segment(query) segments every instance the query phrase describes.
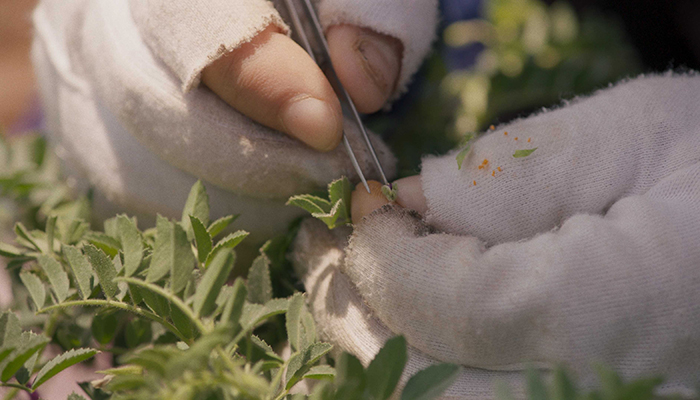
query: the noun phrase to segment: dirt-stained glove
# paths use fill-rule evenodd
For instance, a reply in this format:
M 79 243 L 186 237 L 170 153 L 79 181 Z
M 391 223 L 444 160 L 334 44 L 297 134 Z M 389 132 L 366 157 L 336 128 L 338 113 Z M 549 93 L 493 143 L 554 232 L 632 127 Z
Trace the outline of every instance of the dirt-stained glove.
M 198 84 L 202 70 L 225 53 L 242 45 L 271 23 L 287 33 L 287 27 L 272 4 L 265 0 L 170 0 L 138 1 L 116 0 L 42 0 L 34 13 L 35 35 L 33 55 L 47 118 L 47 129 L 73 175 L 96 186 L 102 199 L 97 206 L 112 203 L 133 213 L 177 215 L 192 184 L 199 177 L 209 184 L 213 214 L 241 213 L 240 226 L 262 237 L 281 231 L 300 210 L 283 206 L 289 195 L 308 192 L 342 175 L 353 177 L 355 173 L 342 145 L 328 153 L 319 153 L 296 140 L 258 124 L 234 110 L 204 86 Z M 323 25 L 346 23 L 357 24 L 400 39 L 403 45 L 403 63 L 395 94 L 401 93 L 429 49 L 437 20 L 437 1 L 369 0 L 322 0 L 318 6 Z M 348 134 L 363 170 L 370 176 L 374 174 L 370 159 L 353 124 L 348 122 Z M 389 149 L 375 137 L 377 151 L 388 175 L 393 175 L 395 161 Z
M 491 398 L 496 377 L 518 382 L 519 372 L 529 364 L 546 369 L 563 363 L 576 372 L 585 386 L 596 382 L 591 363 L 602 362 L 629 378 L 661 373 L 666 377 L 665 390 L 692 389 L 700 375 L 700 170 L 700 76 L 669 74 L 637 78 L 551 111 L 502 126 L 476 141 L 460 170 L 453 155 L 424 159 L 421 178 L 428 209 L 425 218 L 394 205 L 383 206 L 356 225 L 347 245 L 346 232 L 326 233 L 318 223 L 306 221 L 297 239 L 294 260 L 310 294 L 310 305 L 326 338 L 368 363 L 388 336 L 405 335 L 412 355 L 404 378 L 435 359 L 469 367 L 445 396 L 461 398 Z M 514 158 L 515 150 L 538 149 L 524 158 Z

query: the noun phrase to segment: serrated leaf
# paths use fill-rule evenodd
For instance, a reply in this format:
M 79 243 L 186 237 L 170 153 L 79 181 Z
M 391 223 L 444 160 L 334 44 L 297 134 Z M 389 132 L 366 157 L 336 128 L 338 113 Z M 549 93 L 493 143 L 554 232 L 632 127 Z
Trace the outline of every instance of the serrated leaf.
M 47 244 L 50 255 L 54 250 L 54 240 L 57 218 L 56 214 L 48 217 L 46 224 L 46 230 Z
M 121 245 L 118 240 L 104 233 L 100 232 L 93 231 L 89 231 L 84 235 L 84 239 L 96 247 L 100 249 L 111 258 L 115 257 L 121 249 Z
M 439 397 L 459 376 L 461 368 L 456 365 L 443 363 L 431 366 L 417 373 L 410 378 L 404 388 L 401 396 L 401 400 L 431 400 Z
M 340 211 L 339 218 L 349 221 L 350 219 L 350 214 L 352 194 L 353 187 L 347 177 L 343 176 L 343 177 L 330 183 L 328 189 L 330 204 L 335 204 L 342 199 L 344 207 Z
M 320 358 L 332 349 L 332 345 L 325 343 L 314 343 L 302 351 L 296 353 L 290 358 L 286 375 L 287 382 L 284 388 L 288 390 L 301 380 L 302 378 Z
M 9 311 L 4 311 L 0 316 L 0 350 L 0 363 L 9 354 L 6 350 L 13 350 L 18 341 L 22 331 L 20 325 L 19 320 L 15 314 Z M 4 357 L 1 353 L 5 353 Z
M 30 295 L 36 306 L 37 310 L 40 310 L 44 306 L 46 298 L 46 294 L 44 285 L 41 279 L 32 273 L 27 271 L 20 272 L 20 279 L 29 292 Z
M 156 292 L 147 287 L 141 286 L 138 290 L 139 294 L 148 307 L 157 315 L 163 317 L 167 317 L 170 313 L 170 303 L 167 298 Z
M 116 229 L 122 245 L 122 250 L 124 254 L 124 261 L 123 265 L 124 269 L 124 276 L 132 276 L 138 269 L 141 263 L 144 248 L 142 239 L 137 227 L 133 220 L 123 215 L 116 216 Z
M 70 350 L 52 359 L 38 372 L 31 389 L 35 390 L 49 379 L 64 370 L 71 366 L 93 357 L 98 351 L 94 349 L 87 349 L 83 348 Z
M 59 303 L 64 301 L 67 298 L 70 287 L 70 282 L 67 274 L 59 262 L 50 256 L 47 255 L 43 255 L 38 258 L 38 262 L 48 277 L 52 289 L 57 298 Z
M 259 304 L 264 304 L 272 299 L 272 287 L 269 268 L 269 261 L 265 255 L 260 255 L 254 260 L 252 265 L 249 270 L 247 286 L 248 290 L 248 302 Z
M 286 205 L 291 205 L 299 207 L 312 214 L 316 213 L 323 214 L 329 213 L 332 207 L 330 201 L 323 199 L 319 197 L 307 194 L 299 195 L 293 196 L 287 201 Z
M 244 305 L 242 314 L 240 320 L 241 325 L 243 328 L 243 333 L 253 329 L 259 324 L 275 315 L 284 314 L 288 309 L 288 299 L 279 298 L 277 299 L 272 299 L 264 305 L 247 303 Z
M 3 256 L 9 258 L 15 258 L 22 257 L 24 256 L 22 250 L 16 247 L 9 244 L 3 243 L 0 242 L 0 256 Z
M 328 213 L 312 213 L 311 215 L 325 223 L 329 229 L 333 229 L 347 221 L 341 221 L 340 218 L 342 211 L 345 207 L 343 200 L 340 200 L 336 202 Z
M 388 399 L 394 391 L 404 369 L 407 357 L 406 352 L 406 342 L 404 336 L 398 336 L 388 340 L 377 354 L 367 369 L 367 388 L 370 394 L 374 399 L 379 400 Z
M 190 219 L 190 215 L 197 217 L 205 226 L 209 224 L 209 218 L 210 212 L 208 195 L 204 186 L 199 179 L 192 187 L 189 194 L 185 205 L 183 209 L 181 221 L 182 226 L 187 234 L 187 238 L 192 241 L 193 235 Z
M 303 375 L 302 379 L 308 378 L 317 380 L 322 379 L 333 379 L 336 372 L 334 368 L 328 365 L 319 365 L 310 368 L 308 372 Z
M 157 281 L 164 277 L 169 273 L 171 277 L 171 291 L 174 293 L 180 293 L 185 287 L 190 278 L 194 268 L 195 260 L 185 233 L 180 224 L 175 224 L 163 217 L 159 215 L 157 221 L 157 229 L 156 240 L 146 281 L 151 282 Z
M 465 159 L 468 154 L 470 149 L 470 145 L 468 145 L 458 153 L 456 157 L 457 165 L 458 165 L 458 169 L 461 170 L 462 165 Z
M 240 321 L 247 296 L 247 289 L 242 279 L 238 278 L 234 283 L 232 292 L 227 301 L 221 316 L 221 323 L 226 324 L 230 323 L 234 324 L 234 331 L 240 323 Z
M 218 242 L 214 248 L 210 252 L 205 263 L 208 267 L 211 262 L 217 253 L 224 249 L 233 249 L 239 244 L 246 238 L 248 237 L 249 233 L 242 230 L 240 230 L 228 235 Z
M 24 332 L 21 336 L 16 348 L 3 362 L 0 366 L 2 368 L 2 372 L 0 375 L 0 379 L 4 382 L 8 381 L 24 364 L 35 353 L 42 349 L 50 340 L 50 339 L 44 336 L 36 335 L 30 332 Z
M 92 291 L 91 282 L 92 276 L 92 268 L 89 260 L 79 249 L 73 246 L 68 246 L 64 245 L 62 248 L 62 252 L 66 259 L 72 271 L 80 293 L 83 299 L 87 299 L 90 295 Z
M 534 149 L 517 150 L 514 152 L 513 157 L 516 158 L 523 158 L 528 156 L 532 154 L 538 148 L 532 148 Z
M 36 242 L 24 225 L 20 221 L 15 224 L 14 230 L 17 236 L 22 239 L 28 244 L 36 250 L 41 252 L 41 249 Z
M 215 302 L 219 291 L 226 282 L 231 271 L 235 260 L 235 256 L 233 252 L 229 250 L 223 250 L 216 254 L 203 276 L 194 294 L 193 309 L 196 316 L 208 316 L 215 308 Z
M 90 244 L 84 246 L 84 250 L 99 279 L 102 290 L 107 298 L 113 298 L 118 291 L 118 287 L 114 280 L 116 276 L 116 270 L 110 258 L 100 249 Z
M 209 233 L 202 222 L 197 217 L 190 215 L 190 222 L 192 227 L 197 248 L 198 255 L 198 259 L 200 263 L 204 263 L 213 246 L 212 239 Z
M 212 238 L 216 237 L 220 233 L 239 217 L 239 215 L 229 215 L 218 219 L 210 224 L 208 228 L 208 232 Z
M 288 310 L 286 316 L 286 326 L 289 342 L 293 350 L 296 351 L 307 347 L 316 340 L 315 326 L 311 315 L 306 308 L 305 299 L 303 293 L 296 293 L 290 300 Z

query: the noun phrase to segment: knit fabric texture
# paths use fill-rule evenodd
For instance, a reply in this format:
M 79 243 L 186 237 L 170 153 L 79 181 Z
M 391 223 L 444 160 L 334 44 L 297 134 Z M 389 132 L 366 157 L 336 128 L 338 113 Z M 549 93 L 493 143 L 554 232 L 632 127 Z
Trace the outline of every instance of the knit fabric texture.
M 424 159 L 421 177 L 428 208 L 425 219 L 413 212 L 389 205 L 372 213 L 356 226 L 347 246 L 339 239 L 323 253 L 311 249 L 322 228 L 308 224 L 297 242 L 297 269 L 306 274 L 305 282 L 318 323 L 331 341 L 369 361 L 387 337 L 402 333 L 413 350 L 410 365 L 423 365 L 429 360 L 447 361 L 469 367 L 446 396 L 491 398 L 495 378 L 519 379 L 512 374 L 531 364 L 546 370 L 563 363 L 577 374 L 585 386 L 597 381 L 591 364 L 599 361 L 621 372 L 626 379 L 662 373 L 666 379 L 665 390 L 692 390 L 700 373 L 700 119 L 700 77 L 694 74 L 639 77 L 552 110 L 502 126 L 476 140 L 460 171 L 453 154 Z M 515 150 L 538 148 L 527 157 L 513 158 Z

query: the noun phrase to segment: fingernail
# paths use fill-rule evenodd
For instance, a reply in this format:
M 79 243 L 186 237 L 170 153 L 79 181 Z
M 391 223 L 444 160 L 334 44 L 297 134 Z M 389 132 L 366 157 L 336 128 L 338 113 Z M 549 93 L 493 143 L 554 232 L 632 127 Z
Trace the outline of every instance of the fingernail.
M 333 149 L 338 145 L 342 132 L 342 127 L 339 121 L 338 112 L 330 105 L 326 102 L 315 98 L 306 96 L 306 97 L 291 99 L 281 113 L 281 120 L 286 132 L 290 135 L 298 139 L 319 151 L 329 151 Z
M 388 97 L 394 90 L 400 69 L 401 64 L 400 53 L 393 38 L 385 37 L 373 33 L 360 36 L 356 48 L 360 55 L 365 72 L 373 83 Z

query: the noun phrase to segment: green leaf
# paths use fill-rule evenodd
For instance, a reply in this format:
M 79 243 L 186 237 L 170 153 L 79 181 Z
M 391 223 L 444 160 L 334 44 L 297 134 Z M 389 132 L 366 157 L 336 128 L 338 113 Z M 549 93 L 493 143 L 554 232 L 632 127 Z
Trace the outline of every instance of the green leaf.
M 553 398 L 557 400 L 577 400 L 577 391 L 574 385 L 569 378 L 565 370 L 561 367 L 555 369 L 554 373 L 553 384 Z
M 398 185 L 396 184 L 391 185 L 393 186 L 385 185 L 381 186 L 381 191 L 388 201 L 393 202 L 397 199 L 398 193 Z
M 21 249 L 20 249 L 9 244 L 4 243 L 0 243 L 0 255 L 9 258 L 14 258 L 23 257 L 24 255 Z
M 213 222 L 211 224 L 208 229 L 208 232 L 211 238 L 215 237 L 225 229 L 240 216 L 238 215 L 230 215 L 220 218 Z
M 228 235 L 218 242 L 214 248 L 211 251 L 208 256 L 205 265 L 206 263 L 207 268 L 217 253 L 224 249 L 233 249 L 239 244 L 246 238 L 248 237 L 249 233 L 245 231 L 240 230 Z
M 546 388 L 541 376 L 538 371 L 532 368 L 528 368 L 526 372 L 527 384 L 528 400 L 549 400 L 549 396 Z
M 316 213 L 323 214 L 329 213 L 331 210 L 331 202 L 328 201 L 319 197 L 307 194 L 293 196 L 287 201 L 286 205 L 291 205 L 299 207 L 312 214 Z
M 144 248 L 142 239 L 137 227 L 133 220 L 124 215 L 120 215 L 116 217 L 116 227 L 119 239 L 120 239 L 124 256 L 124 276 L 132 276 L 138 269 L 141 263 Z
M 190 215 L 197 217 L 205 226 L 209 224 L 210 209 L 209 206 L 209 198 L 205 188 L 201 181 L 199 179 L 192 187 L 187 199 L 186 203 L 183 209 L 181 221 L 182 226 L 187 234 L 188 239 L 192 239 L 194 237 L 190 220 Z
M 180 225 L 171 222 L 162 216 L 158 216 L 157 223 L 157 235 L 150 266 L 146 281 L 153 282 L 160 280 L 170 272 L 171 280 L 171 289 L 173 293 L 179 293 L 185 288 L 194 268 L 195 261 L 190 244 L 184 231 Z
M 244 282 L 240 277 L 234 282 L 232 294 L 229 296 L 223 311 L 221 319 L 221 323 L 223 324 L 234 323 L 234 328 L 240 323 L 240 319 L 242 315 L 243 309 L 247 295 L 247 289 Z
M 14 230 L 17 236 L 25 241 L 29 246 L 26 247 L 32 247 L 36 250 L 40 252 L 42 251 L 34 239 L 26 228 L 20 221 L 15 224 Z
M 462 368 L 456 365 L 443 363 L 431 366 L 413 375 L 408 381 L 403 391 L 401 398 L 403 400 L 430 400 L 438 397 L 456 380 Z
M 51 340 L 44 336 L 34 334 L 30 332 L 23 332 L 20 338 L 16 348 L 3 362 L 0 366 L 2 368 L 2 372 L 0 376 L 0 380 L 4 382 L 8 381 L 24 364 L 28 360 L 37 352 L 42 349 Z
M 36 306 L 37 310 L 39 310 L 44 306 L 46 298 L 46 294 L 44 285 L 41 280 L 37 276 L 30 272 L 26 271 L 22 271 L 20 274 L 20 279 L 29 292 L 30 295 Z
M 50 361 L 38 372 L 34 382 L 31 389 L 35 390 L 49 379 L 64 370 L 74 365 L 90 358 L 97 354 L 98 350 L 82 348 L 70 350 L 54 358 Z
M 121 249 L 121 245 L 118 240 L 106 234 L 101 232 L 89 231 L 84 235 L 84 239 L 93 245 L 100 249 L 111 258 L 115 257 Z
M 360 398 L 365 389 L 366 381 L 364 368 L 359 360 L 352 354 L 344 352 L 336 361 L 336 374 L 335 383 L 339 390 L 345 392 L 348 396 L 345 398 Z
M 70 282 L 67 274 L 59 262 L 50 256 L 46 255 L 43 255 L 38 258 L 38 262 L 47 275 L 52 288 L 57 298 L 59 303 L 64 301 L 67 298 L 70 287 Z
M 345 221 L 349 221 L 351 217 L 350 214 L 352 194 L 353 187 L 347 177 L 343 176 L 343 177 L 330 183 L 328 186 L 329 199 L 331 204 L 335 205 L 338 201 L 342 200 L 343 204 L 342 210 L 339 210 L 339 218 Z
M 46 230 L 47 244 L 49 254 L 52 254 L 54 250 L 54 240 L 57 217 L 58 216 L 54 215 L 53 216 L 49 216 L 46 223 L 46 227 L 45 232 Z
M 458 165 L 458 169 L 461 170 L 462 165 L 465 159 L 468 154 L 470 149 L 470 145 L 468 145 L 458 153 L 456 157 L 457 165 Z
M 248 281 L 247 285 L 248 289 L 248 302 L 259 304 L 264 304 L 272 299 L 272 287 L 269 268 L 269 261 L 265 255 L 259 255 L 254 261 L 248 273 Z
M 336 371 L 334 368 L 328 365 L 320 365 L 309 368 L 311 369 L 303 375 L 302 379 L 308 378 L 317 380 L 324 379 L 332 379 L 335 377 Z
M 132 349 L 144 344 L 148 344 L 153 340 L 151 322 L 140 318 L 137 318 L 130 321 L 127 325 L 125 331 L 125 340 L 128 347 Z
M 213 246 L 211 237 L 209 233 L 202 222 L 196 217 L 191 215 L 190 220 L 196 242 L 198 257 L 200 263 L 204 263 Z
M 109 311 L 99 312 L 93 317 L 91 325 L 91 332 L 96 341 L 101 344 L 106 345 L 112 341 L 117 332 L 116 332 L 119 322 L 113 312 Z
M 92 291 L 91 283 L 90 283 L 93 276 L 90 262 L 86 256 L 77 248 L 73 246 L 68 246 L 64 245 L 62 248 L 62 252 L 66 259 L 72 271 L 77 283 L 78 289 L 83 299 L 87 299 L 90 295 Z
M 102 290 L 108 298 L 113 298 L 118 291 L 118 287 L 114 280 L 116 276 L 116 270 L 110 258 L 100 249 L 92 245 L 89 244 L 84 246 L 84 250 L 99 279 Z
M 288 299 L 279 298 L 277 299 L 273 299 L 264 305 L 246 303 L 244 306 L 240 321 L 243 330 L 238 334 L 240 335 L 255 328 L 259 324 L 275 315 L 284 314 L 288 309 Z
M 170 306 L 170 316 L 173 324 L 183 336 L 190 339 L 195 337 L 195 330 L 189 318 L 176 306 Z
M 18 318 L 13 312 L 5 311 L 0 316 L 0 348 L 3 349 L 14 348 L 22 332 Z M 0 356 L 0 362 L 4 359 Z
M 86 400 L 83 396 L 79 395 L 74 392 L 72 392 L 67 398 L 67 400 Z
M 194 295 L 193 308 L 196 316 L 206 316 L 215 310 L 215 303 L 218 293 L 228 278 L 233 267 L 235 255 L 231 250 L 224 250 L 216 254 L 197 287 Z
M 514 152 L 513 157 L 516 158 L 523 158 L 528 156 L 532 154 L 538 148 L 532 148 L 534 149 L 517 150 Z
M 288 390 L 303 378 L 303 377 L 320 358 L 332 349 L 332 345 L 325 343 L 314 343 L 302 351 L 296 353 L 290 358 L 286 375 L 287 382 L 284 388 Z
M 342 214 L 345 207 L 343 200 L 338 200 L 340 201 L 336 202 L 328 213 L 312 213 L 311 215 L 316 218 L 319 219 L 327 225 L 329 229 L 333 229 L 347 222 L 339 218 Z
M 403 336 L 398 336 L 388 340 L 367 368 L 367 388 L 373 399 L 380 400 L 388 399 L 392 394 L 398 383 L 406 363 L 406 342 Z
M 305 305 L 304 297 L 302 293 L 296 293 L 289 302 L 288 310 L 286 316 L 286 327 L 289 343 L 293 351 L 297 351 L 307 346 L 300 346 L 301 336 L 303 334 L 302 319 L 303 312 L 306 306 Z

